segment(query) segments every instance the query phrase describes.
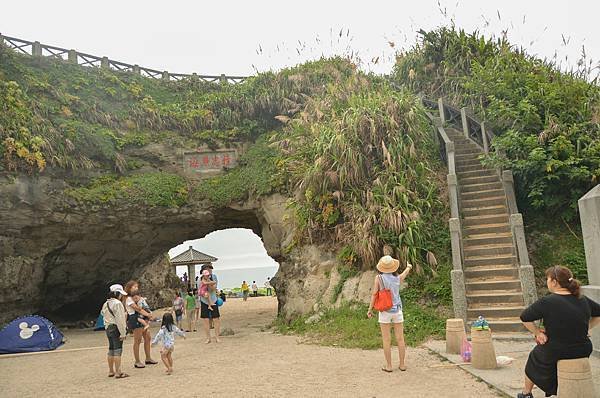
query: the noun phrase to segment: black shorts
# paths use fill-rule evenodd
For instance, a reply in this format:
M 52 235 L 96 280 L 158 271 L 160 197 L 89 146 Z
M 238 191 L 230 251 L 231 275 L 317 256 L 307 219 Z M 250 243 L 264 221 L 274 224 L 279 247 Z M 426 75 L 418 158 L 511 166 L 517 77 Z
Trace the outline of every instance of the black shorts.
M 200 314 L 200 318 L 205 319 L 214 318 L 212 319 L 219 318 L 220 318 L 219 308 L 216 304 L 212 304 L 213 310 L 209 310 L 208 305 L 203 302 L 201 302 Z
M 127 319 L 127 326 L 128 330 L 132 332 L 134 330 L 143 327 L 143 326 L 139 321 L 138 319 L 140 315 L 136 312 L 133 314 L 128 314 Z
M 109 345 L 108 356 L 121 356 L 122 352 L 123 342 L 120 338 L 121 337 L 117 325 L 113 324 L 109 324 L 106 329 L 106 334 L 108 339 Z

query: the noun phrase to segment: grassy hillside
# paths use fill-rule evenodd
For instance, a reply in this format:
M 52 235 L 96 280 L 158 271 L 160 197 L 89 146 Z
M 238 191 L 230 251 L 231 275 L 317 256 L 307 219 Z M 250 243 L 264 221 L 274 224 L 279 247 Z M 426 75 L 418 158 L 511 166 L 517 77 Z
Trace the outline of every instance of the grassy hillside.
M 407 52 L 399 54 L 392 79 L 416 91 L 435 98 L 443 96 L 455 105 L 468 106 L 487 121 L 497 135 L 493 142 L 494 152 L 486 159 L 490 164 L 512 169 L 515 176 L 519 206 L 524 215 L 533 263 L 539 276 L 549 265 L 562 264 L 572 267 L 581 279 L 586 280 L 585 264 L 576 200 L 600 181 L 600 91 L 590 63 L 582 59 L 575 70 L 563 71 L 553 62 L 536 58 L 513 46 L 504 39 L 492 39 L 453 28 L 441 28 L 430 32 L 423 32 L 419 43 Z
M 97 68 L 86 68 L 56 60 L 19 55 L 6 48 L 0 48 L 0 167 L 9 172 L 44 173 L 59 170 L 73 171 L 92 169 L 101 176 L 70 189 L 65 193 L 83 203 L 113 203 L 134 201 L 147 206 L 180 206 L 193 201 L 207 201 L 216 207 L 277 190 L 291 194 L 297 235 L 294 244 L 309 242 L 335 242 L 349 271 L 370 267 L 386 245 L 398 256 L 417 265 L 420 272 L 430 275 L 437 262 L 434 253 L 444 261 L 447 246 L 433 247 L 430 242 L 441 242 L 433 236 L 444 230 L 445 201 L 439 189 L 443 181 L 424 114 L 418 99 L 408 91 L 393 91 L 385 80 L 362 73 L 347 60 L 339 58 L 311 62 L 278 72 L 260 74 L 239 85 L 215 84 L 188 81 L 168 82 Z M 165 172 L 141 173 L 127 150 L 157 142 L 177 147 L 198 145 L 223 146 L 241 142 L 249 143 L 250 147 L 237 168 L 223 175 L 195 183 Z

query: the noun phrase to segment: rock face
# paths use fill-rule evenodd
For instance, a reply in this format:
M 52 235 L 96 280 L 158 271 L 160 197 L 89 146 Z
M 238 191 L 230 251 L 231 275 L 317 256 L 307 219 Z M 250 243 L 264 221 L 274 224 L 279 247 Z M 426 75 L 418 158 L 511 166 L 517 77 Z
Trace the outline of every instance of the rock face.
M 277 292 L 279 301 L 279 315 L 287 319 L 313 312 L 318 312 L 321 307 L 336 307 L 345 301 L 369 302 L 375 271 L 362 272 L 344 281 L 338 271 L 338 262 L 333 252 L 325 246 L 308 245 L 295 249 L 283 260 L 280 269 L 273 282 Z
M 63 178 L 50 176 L 31 177 L 23 175 L 0 177 L 0 306 L 4 309 L 0 315 L 0 324 L 17 316 L 35 312 L 67 320 L 96 315 L 110 285 L 114 283 L 122 283 L 137 277 L 153 305 L 164 305 L 172 299 L 172 289 L 179 283 L 164 254 L 171 248 L 187 240 L 204 236 L 212 231 L 234 227 L 247 228 L 264 237 L 267 250 L 273 258 L 280 259 L 282 251 L 281 243 L 287 240 L 282 221 L 285 198 L 277 195 L 226 208 L 216 209 L 201 203 L 185 205 L 179 208 L 147 207 L 131 204 L 82 207 L 62 194 L 67 185 Z
M 27 313 L 41 313 L 55 320 L 70 321 L 96 316 L 111 283 L 123 283 L 132 278 L 140 280 L 143 292 L 153 306 L 170 305 L 175 288 L 181 286 L 166 258 L 167 250 L 189 239 L 195 239 L 217 230 L 235 227 L 251 229 L 262 238 L 268 253 L 280 263 L 280 269 L 274 280 L 279 302 L 279 314 L 287 318 L 312 312 L 315 304 L 337 305 L 343 300 L 368 300 L 373 276 L 368 273 L 340 282 L 335 254 L 326 246 L 301 246 L 286 254 L 285 249 L 292 240 L 292 231 L 284 221 L 287 198 L 278 194 L 251 200 L 224 208 L 214 208 L 202 203 L 191 203 L 178 208 L 150 207 L 133 204 L 82 206 L 62 193 L 69 185 L 59 176 L 0 175 L 0 308 L 0 324 Z

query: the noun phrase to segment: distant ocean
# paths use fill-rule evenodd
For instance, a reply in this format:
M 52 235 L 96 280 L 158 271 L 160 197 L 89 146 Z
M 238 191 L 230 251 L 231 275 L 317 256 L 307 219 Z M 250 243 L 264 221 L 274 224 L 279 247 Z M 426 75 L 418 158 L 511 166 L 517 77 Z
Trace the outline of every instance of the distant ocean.
M 278 265 L 273 266 L 252 268 L 224 269 L 220 270 L 216 264 L 214 271 L 216 273 L 219 279 L 219 289 L 229 289 L 242 286 L 241 285 L 244 280 L 250 285 L 254 280 L 259 287 L 263 287 L 268 277 L 273 278 L 278 270 Z M 187 271 L 186 267 L 177 267 L 177 274 L 181 276 Z M 198 266 L 196 272 L 200 271 Z

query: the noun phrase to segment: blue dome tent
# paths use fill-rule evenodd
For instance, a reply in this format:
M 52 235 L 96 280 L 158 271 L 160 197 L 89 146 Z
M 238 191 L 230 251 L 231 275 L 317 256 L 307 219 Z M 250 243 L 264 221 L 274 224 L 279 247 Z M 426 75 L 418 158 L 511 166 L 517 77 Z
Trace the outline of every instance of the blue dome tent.
M 12 321 L 0 331 L 0 354 L 32 352 L 53 350 L 63 344 L 64 336 L 54 325 L 51 321 L 43 317 L 35 315 L 30 315 L 18 318 Z

